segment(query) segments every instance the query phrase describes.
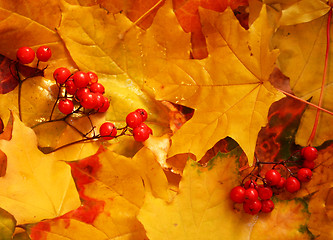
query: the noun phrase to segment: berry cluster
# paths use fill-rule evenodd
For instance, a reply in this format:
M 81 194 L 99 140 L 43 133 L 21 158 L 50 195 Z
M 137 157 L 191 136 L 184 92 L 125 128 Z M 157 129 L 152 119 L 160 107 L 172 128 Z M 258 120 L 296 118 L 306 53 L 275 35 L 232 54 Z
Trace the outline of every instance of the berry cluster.
M 128 114 L 126 118 L 126 122 L 128 127 L 132 128 L 132 132 L 135 140 L 141 142 L 142 142 L 148 139 L 150 134 L 152 134 L 152 130 L 143 122 L 147 120 L 147 112 L 143 109 L 138 109 Z
M 151 128 L 150 128 L 143 122 L 147 120 L 148 115 L 145 109 L 138 109 L 128 114 L 126 118 L 126 127 L 118 129 L 116 128 L 114 124 L 110 122 L 106 122 L 102 124 L 99 130 L 100 134 L 100 138 L 101 137 L 105 140 L 110 140 L 116 137 L 123 135 L 125 135 L 127 131 L 130 131 L 136 141 L 142 142 L 148 139 L 152 132 Z M 121 134 L 117 135 L 117 130 L 121 130 Z
M 62 93 L 64 95 L 59 96 L 60 100 L 58 104 L 59 111 L 67 115 L 72 113 L 76 111 L 82 107 L 89 110 L 94 110 L 97 112 L 106 112 L 110 105 L 109 99 L 103 95 L 105 91 L 104 86 L 98 82 L 98 76 L 93 72 L 88 72 L 78 71 L 73 74 L 66 68 L 61 67 L 54 70 L 53 76 L 57 83 L 60 88 L 59 93 Z M 74 105 L 78 105 L 78 107 L 74 110 Z
M 253 175 L 253 171 L 247 176 L 243 180 L 242 184 L 233 188 L 230 193 L 231 200 L 235 203 L 242 203 L 245 212 L 252 215 L 256 214 L 260 212 L 267 213 L 271 212 L 274 208 L 274 203 L 271 198 L 272 198 L 274 194 L 279 194 L 284 189 L 291 193 L 297 192 L 301 187 L 301 183 L 310 181 L 312 177 L 312 170 L 315 165 L 314 161 L 318 155 L 317 149 L 311 146 L 307 146 L 301 150 L 301 154 L 302 166 L 297 168 L 295 173 L 286 166 L 287 161 L 277 163 L 257 162 L 254 169 L 260 168 L 260 164 L 274 164 L 274 167 L 266 172 L 264 177 L 261 177 L 259 171 L 257 175 Z M 280 172 L 275 168 L 278 166 L 283 166 L 287 171 L 287 178 L 283 177 Z M 261 184 L 256 183 L 259 179 L 263 183 Z M 251 178 L 244 182 L 247 177 Z
M 74 113 L 80 114 L 77 116 L 85 116 L 90 119 L 90 115 L 96 113 L 103 113 L 107 111 L 110 105 L 109 99 L 105 96 L 104 97 L 105 90 L 104 86 L 98 82 L 98 77 L 96 73 L 79 71 L 73 73 L 68 69 L 64 67 L 59 67 L 53 72 L 53 76 L 59 88 L 58 95 L 50 115 L 49 120 L 44 122 L 64 121 L 69 125 L 71 124 L 65 120 L 70 116 L 74 117 Z M 124 135 L 128 135 L 133 136 L 136 141 L 142 142 L 148 139 L 152 131 L 144 122 L 147 120 L 148 115 L 145 109 L 137 109 L 126 116 L 126 126 L 121 128 L 116 128 L 114 124 L 110 122 L 106 122 L 101 125 L 99 130 L 99 134 L 95 134 L 95 127 L 90 120 L 92 129 L 87 133 L 80 133 L 83 137 L 82 141 L 77 141 L 74 143 L 100 139 L 109 140 Z M 17 54 L 18 64 L 28 64 L 32 62 L 37 55 L 38 60 L 36 69 L 31 72 L 26 79 L 20 80 L 21 84 L 25 80 L 38 74 L 38 65 L 39 61 L 47 62 L 50 58 L 52 54 L 51 49 L 46 46 L 42 46 L 37 49 L 36 54 L 32 48 L 28 47 L 22 47 L 18 49 Z M 67 116 L 58 119 L 53 119 L 52 116 L 56 106 L 58 106 L 59 111 Z M 17 66 L 17 72 L 21 72 Z

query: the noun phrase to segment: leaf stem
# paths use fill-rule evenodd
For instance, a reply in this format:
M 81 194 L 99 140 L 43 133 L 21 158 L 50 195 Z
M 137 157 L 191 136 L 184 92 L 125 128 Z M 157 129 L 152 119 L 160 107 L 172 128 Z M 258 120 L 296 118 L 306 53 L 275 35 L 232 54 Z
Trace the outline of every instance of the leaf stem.
M 121 32 L 118 36 L 120 40 L 121 39 L 122 40 L 127 33 L 128 32 L 135 26 L 140 22 L 146 18 L 150 13 L 151 15 L 151 12 L 158 8 L 158 6 L 165 0 L 159 0 L 158 2 L 147 11 L 134 22 L 132 23 L 130 27 L 128 27 L 125 31 Z
M 327 76 L 328 60 L 330 45 L 330 28 L 332 16 L 332 8 L 331 8 L 328 14 L 327 25 L 326 34 L 327 46 L 326 44 L 325 62 L 324 66 L 323 75 L 322 81 L 320 94 L 319 98 L 318 105 L 320 108 L 322 106 L 323 98 L 323 94 Z M 314 125 L 310 136 L 307 143 L 309 144 L 307 145 L 311 145 L 312 142 L 316 134 L 316 133 L 318 126 L 321 109 L 317 109 Z
M 287 92 L 281 89 L 277 88 L 276 89 L 281 92 L 287 96 L 291 97 L 302 102 L 311 106 L 318 109 L 331 115 L 333 115 L 333 112 L 332 112 L 317 105 L 307 101 L 294 95 Z

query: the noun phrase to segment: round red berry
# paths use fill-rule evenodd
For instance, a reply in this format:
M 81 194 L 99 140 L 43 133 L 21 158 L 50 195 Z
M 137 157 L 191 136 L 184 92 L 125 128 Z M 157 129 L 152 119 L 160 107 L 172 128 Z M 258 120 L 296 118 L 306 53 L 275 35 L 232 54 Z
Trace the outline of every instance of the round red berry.
M 45 46 L 42 46 L 38 48 L 36 52 L 36 55 L 39 61 L 46 62 L 51 58 L 52 54 L 51 49 L 49 47 Z
M 93 109 L 95 108 L 97 103 L 96 98 L 96 97 L 95 93 L 90 93 L 92 92 L 85 94 L 83 94 L 81 99 L 80 102 L 81 106 L 87 109 Z
M 110 105 L 109 99 L 107 97 L 103 96 L 104 98 L 104 102 L 103 106 L 98 109 L 98 113 L 99 112 L 103 113 L 107 111 Z
M 75 95 L 77 88 L 73 80 L 72 79 L 68 79 L 65 83 L 66 88 L 66 92 L 72 95 Z
M 240 186 L 237 186 L 233 188 L 230 192 L 230 198 L 233 202 L 237 203 L 241 203 L 244 202 L 245 198 L 245 190 L 244 188 Z
M 113 123 L 110 122 L 106 122 L 102 124 L 99 130 L 100 134 L 103 139 L 108 140 L 113 139 L 117 134 L 117 130 Z
M 82 71 L 80 71 L 76 72 L 73 76 L 73 79 L 75 84 L 77 87 L 78 88 L 83 88 L 88 86 L 90 78 L 89 78 L 88 74 Z
M 90 91 L 88 88 L 79 88 L 78 90 L 77 88 L 76 95 L 77 99 L 80 101 L 81 101 L 83 96 L 91 92 Z
M 137 112 L 142 116 L 142 120 L 143 122 L 147 120 L 148 115 L 146 111 L 147 110 L 142 109 L 138 109 L 134 111 Z
M 91 92 L 104 94 L 105 90 L 104 86 L 100 83 L 96 82 L 98 83 L 92 83 L 90 86 L 90 90 Z
M 272 212 L 272 211 L 274 208 L 274 202 L 272 200 L 268 199 L 269 200 L 263 200 L 261 201 L 262 205 L 261 208 L 261 212 L 266 213 Z
M 302 168 L 300 169 L 299 169 L 297 173 L 297 177 L 299 180 L 299 181 L 303 182 L 307 182 L 311 180 L 312 176 L 312 172 L 311 169 L 307 168 Z
M 318 156 L 318 152 L 316 148 L 310 146 L 306 146 L 308 147 L 304 147 L 301 151 L 301 153 L 302 157 L 306 160 L 304 161 L 314 161 Z
M 136 141 L 142 142 L 148 139 L 150 134 L 152 133 L 152 131 L 145 123 L 141 123 L 139 126 L 133 129 L 133 136 Z
M 265 178 L 268 184 L 272 186 L 276 185 L 280 182 L 281 178 L 281 174 L 276 170 L 274 169 L 270 169 L 272 170 L 267 171 L 265 175 Z
M 134 112 L 129 113 L 126 118 L 126 122 L 129 127 L 133 128 L 133 129 L 137 127 L 143 122 L 142 117 L 140 113 L 134 111 Z
M 33 49 L 29 47 L 22 47 L 18 49 L 16 54 L 17 58 L 18 59 L 20 63 L 24 64 L 28 64 L 32 62 L 34 62 L 33 61 L 35 57 L 35 53 Z
M 294 177 L 290 177 L 286 179 L 285 188 L 288 192 L 292 193 L 297 192 L 300 188 L 300 183 L 298 179 Z
M 302 167 L 312 169 L 314 169 L 315 165 L 315 162 L 313 161 L 304 161 L 302 165 Z
M 258 194 L 260 198 L 260 199 L 265 200 L 269 199 L 273 196 L 273 192 L 271 188 L 270 187 L 260 186 L 258 188 Z
M 96 104 L 95 109 L 97 110 L 101 108 L 101 106 L 102 108 L 105 102 L 105 99 L 103 95 L 100 93 L 95 93 L 96 99 Z
M 73 102 L 69 99 L 63 99 L 59 101 L 58 106 L 60 112 L 62 112 L 62 113 L 67 115 L 73 112 L 74 106 Z
M 253 201 L 257 199 L 258 199 L 258 191 L 256 189 L 252 188 L 249 188 L 245 190 L 245 201 Z
M 89 77 L 89 84 L 92 84 L 98 82 L 98 77 L 96 73 L 92 72 L 87 72 L 87 73 Z
M 58 68 L 53 72 L 53 76 L 57 83 L 60 84 L 64 84 L 69 77 L 71 76 L 71 73 L 67 68 L 61 67 L 59 68 Z
M 243 204 L 243 208 L 245 212 L 249 214 L 254 215 L 260 212 L 261 208 L 262 208 L 262 204 L 260 200 L 256 199 L 258 200 L 255 200 L 251 202 L 244 202 Z
M 276 185 L 275 186 L 280 189 L 284 188 L 286 180 L 284 177 L 281 177 L 281 178 L 278 184 Z

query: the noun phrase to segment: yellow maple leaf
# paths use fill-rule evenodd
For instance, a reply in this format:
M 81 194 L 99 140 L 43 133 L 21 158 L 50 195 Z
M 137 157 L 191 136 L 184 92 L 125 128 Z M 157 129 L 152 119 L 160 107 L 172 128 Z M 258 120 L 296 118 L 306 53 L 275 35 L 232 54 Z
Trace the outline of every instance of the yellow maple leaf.
M 0 198 L 1 200 L 0 207 L 11 213 L 15 218 L 18 224 L 37 222 L 47 218 L 53 218 L 61 215 L 79 206 L 80 202 L 78 196 L 75 185 L 70 172 L 70 168 L 65 162 L 57 160 L 53 155 L 46 155 L 39 151 L 37 147 L 37 139 L 35 133 L 21 122 L 14 114 L 11 140 L 0 140 L 0 148 L 7 158 L 7 168 L 5 176 L 0 178 Z
M 281 26 L 273 37 L 273 46 L 280 49 L 281 53 L 278 59 L 278 63 L 281 70 L 286 76 L 290 78 L 290 85 L 295 95 L 305 100 L 311 99 L 311 103 L 318 104 L 323 76 L 325 59 L 326 41 L 327 14 L 310 22 L 289 26 Z M 296 138 L 296 143 L 301 145 L 306 146 L 313 127 L 317 110 L 311 107 L 304 113 Z M 333 117 L 325 113 L 321 113 L 320 119 L 316 135 L 312 143 L 315 146 L 319 146 L 324 142 L 331 139 L 333 133 L 332 122 Z M 333 92 L 332 83 L 333 68 L 328 68 L 323 99 L 322 107 L 331 111 L 333 102 L 331 96 Z M 329 56 L 333 54 L 333 49 L 330 47 Z M 333 43 L 332 38 L 329 43 Z
M 229 136 L 236 140 L 244 150 L 248 157 L 250 163 L 252 163 L 254 150 L 258 132 L 265 123 L 268 110 L 271 104 L 282 97 L 271 85 L 268 81 L 269 76 L 273 70 L 278 51 L 270 51 L 269 43 L 273 28 L 267 17 L 266 7 L 264 6 L 260 16 L 247 32 L 239 24 L 232 11 L 228 9 L 222 14 L 207 10 L 201 10 L 201 17 L 204 31 L 207 36 L 208 46 L 210 56 L 203 60 L 181 60 L 169 61 L 169 66 L 165 66 L 165 70 L 159 74 L 157 79 L 151 79 L 149 83 L 155 90 L 157 98 L 167 100 L 188 106 L 196 110 L 193 117 L 172 137 L 172 144 L 169 152 L 170 156 L 180 153 L 193 152 L 199 160 L 216 142 L 225 137 Z

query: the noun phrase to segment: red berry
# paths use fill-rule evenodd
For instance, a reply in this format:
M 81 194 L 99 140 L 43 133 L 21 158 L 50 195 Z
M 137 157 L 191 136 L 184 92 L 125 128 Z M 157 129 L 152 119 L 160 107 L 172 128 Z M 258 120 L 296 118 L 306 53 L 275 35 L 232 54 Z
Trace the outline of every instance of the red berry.
M 81 101 L 83 96 L 91 92 L 90 91 L 88 88 L 79 88 L 78 90 L 77 88 L 76 96 L 79 101 Z
M 250 201 L 250 202 L 255 200 L 258 199 L 258 191 L 256 189 L 252 188 L 249 188 L 245 190 L 245 201 Z
M 261 212 L 266 213 L 267 213 L 271 212 L 274 208 L 274 202 L 272 200 L 268 199 L 269 200 L 263 200 L 261 201 L 262 205 L 261 208 Z
M 304 147 L 301 151 L 301 153 L 302 157 L 306 160 L 304 161 L 314 161 L 318 156 L 318 152 L 316 148 L 310 146 L 306 146 L 308 147 Z
M 146 120 L 148 116 L 147 112 L 145 111 L 147 110 L 142 109 L 138 109 L 134 111 L 137 112 L 142 116 L 142 120 L 143 122 L 146 121 Z
M 255 200 L 251 202 L 244 202 L 243 204 L 243 208 L 246 213 L 253 215 L 258 214 L 261 209 L 262 205 L 261 201 L 257 199 L 258 200 Z
M 95 93 L 96 99 L 96 104 L 95 109 L 97 110 L 101 108 L 101 106 L 102 108 L 105 102 L 105 97 L 100 93 Z
M 35 57 L 35 53 L 33 49 L 29 47 L 22 47 L 18 49 L 16 54 L 17 58 L 18 59 L 20 63 L 24 64 L 28 64 L 32 62 L 33 61 Z
M 272 170 L 267 171 L 265 175 L 265 179 L 266 179 L 268 184 L 272 186 L 276 185 L 280 182 L 281 178 L 281 174 L 276 170 L 274 169 L 270 169 Z
M 315 167 L 315 162 L 313 161 L 304 161 L 302 165 L 302 167 L 312 169 Z
M 97 111 L 102 113 L 107 111 L 110 105 L 109 99 L 107 97 L 103 96 L 104 98 L 104 102 L 103 106 L 98 109 L 99 110 Z
M 275 186 L 280 189 L 284 188 L 286 180 L 284 177 L 281 177 L 280 182 Z
M 92 72 L 87 72 L 87 73 L 89 77 L 89 84 L 92 84 L 98 82 L 98 77 L 96 73 Z
M 63 99 L 59 101 L 58 106 L 59 109 L 62 113 L 67 115 L 73 112 L 74 106 L 73 102 L 69 99 Z
M 232 201 L 236 203 L 240 203 L 244 202 L 245 198 L 245 190 L 244 188 L 240 186 L 237 186 L 233 188 L 230 192 L 230 197 Z
M 133 129 L 137 127 L 143 122 L 142 117 L 140 113 L 134 111 L 134 112 L 129 113 L 126 118 L 126 122 L 129 127 L 133 128 Z
M 273 195 L 273 192 L 271 188 L 269 187 L 260 186 L 258 189 L 258 194 L 261 199 L 264 200 L 270 199 Z
M 71 73 L 67 68 L 61 67 L 59 68 L 58 68 L 54 71 L 53 76 L 57 83 L 60 84 L 64 84 L 69 77 L 71 76 Z
M 98 83 L 92 83 L 90 86 L 90 90 L 91 92 L 104 94 L 105 90 L 104 86 L 100 83 L 96 82 Z
M 148 139 L 150 134 L 152 133 L 152 131 L 145 123 L 141 123 L 139 126 L 133 129 L 133 135 L 135 140 L 141 142 L 142 142 Z
M 298 179 L 294 177 L 290 177 L 286 179 L 285 187 L 288 192 L 293 193 L 299 190 L 300 188 L 300 183 Z
M 100 134 L 103 139 L 108 140 L 113 139 L 117 134 L 117 130 L 113 123 L 110 122 L 106 122 L 102 124 L 99 130 Z
M 303 182 L 307 182 L 311 180 L 312 176 L 312 172 L 311 169 L 307 168 L 302 168 L 298 170 L 297 177 L 299 180 L 299 181 Z
M 244 188 L 246 189 L 251 188 L 255 188 L 256 190 L 258 186 L 256 182 L 255 181 L 250 179 L 251 180 L 247 180 L 244 184 Z
M 42 46 L 38 48 L 36 52 L 36 55 L 39 61 L 46 62 L 51 58 L 52 54 L 51 49 L 49 47 L 45 46 Z
M 92 92 L 85 94 L 82 95 L 82 99 L 81 97 L 80 103 L 82 106 L 83 107 L 87 109 L 94 109 L 96 106 L 97 102 L 95 93 L 90 93 Z
M 88 74 L 82 71 L 80 71 L 76 72 L 73 76 L 73 79 L 75 84 L 77 87 L 78 88 L 83 88 L 88 86 L 90 78 L 89 78 Z
M 75 95 L 77 88 L 73 80 L 72 79 L 68 79 L 65 83 L 67 93 L 72 94 L 70 95 Z

